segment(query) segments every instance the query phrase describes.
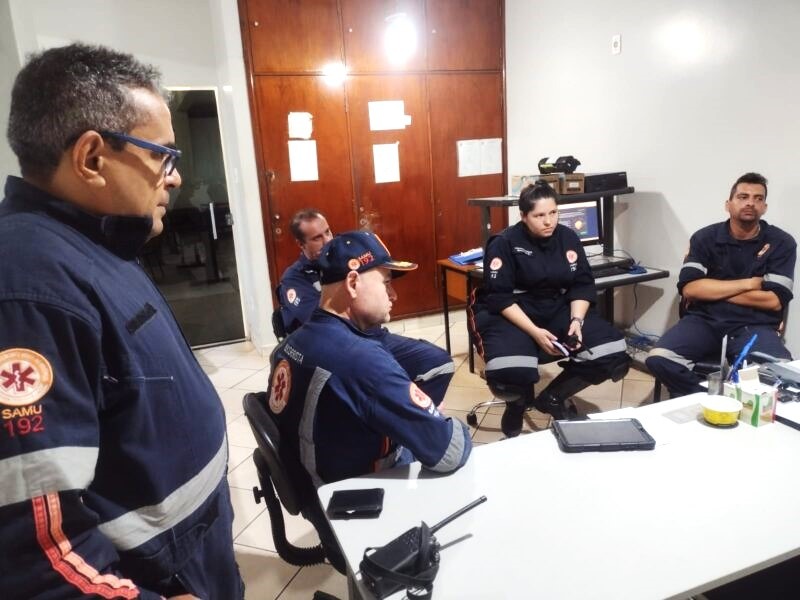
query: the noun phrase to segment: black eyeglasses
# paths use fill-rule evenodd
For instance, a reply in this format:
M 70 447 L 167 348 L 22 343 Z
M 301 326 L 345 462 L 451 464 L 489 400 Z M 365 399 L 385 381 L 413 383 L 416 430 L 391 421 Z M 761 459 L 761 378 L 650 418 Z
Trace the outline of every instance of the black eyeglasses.
M 121 133 L 108 131 L 101 131 L 100 134 L 105 137 L 109 137 L 130 143 L 138 147 L 158 153 L 166 156 L 163 166 L 164 168 L 164 175 L 171 175 L 174 171 L 178 161 L 182 154 L 181 150 L 161 145 Z

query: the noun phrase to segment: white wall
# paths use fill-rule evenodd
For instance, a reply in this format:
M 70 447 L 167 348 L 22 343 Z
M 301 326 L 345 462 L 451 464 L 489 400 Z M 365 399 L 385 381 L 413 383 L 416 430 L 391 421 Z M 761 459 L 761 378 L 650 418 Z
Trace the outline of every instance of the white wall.
M 13 29 L 10 8 L 8 0 L 0 0 L 0 91 L 5 92 L 0 94 L 0 173 L 7 174 L 19 175 L 18 163 L 6 140 L 6 132 L 8 124 L 8 118 L 10 107 L 10 92 L 15 74 L 19 70 L 20 62 L 16 46 L 16 37 Z M 0 178 L 3 183 L 5 178 Z
M 270 323 L 272 307 L 265 247 L 261 225 L 261 214 L 250 118 L 236 0 L 70 0 L 0 0 L 0 17 L 9 11 L 17 48 L 17 57 L 6 58 L 6 18 L 0 18 L 0 59 L 3 72 L 0 78 L 0 107 L 6 120 L 12 74 L 7 78 L 5 65 L 14 61 L 13 72 L 19 68 L 19 58 L 31 52 L 76 41 L 104 44 L 135 55 L 139 59 L 157 66 L 162 70 L 164 84 L 169 87 L 218 87 L 219 115 L 231 207 L 234 218 L 234 237 L 246 328 L 256 346 L 265 351 L 274 341 Z M 7 173 L 13 170 L 2 157 L 9 151 L 4 137 L 0 154 L 0 164 Z
M 616 222 L 617 244 L 646 264 L 670 269 L 671 278 L 638 286 L 637 322 L 642 330 L 660 334 L 677 319 L 675 282 L 691 234 L 701 226 L 727 218 L 722 205 L 734 180 L 741 174 L 754 169 L 770 179 L 767 220 L 800 238 L 800 212 L 791 204 L 800 191 L 800 173 L 796 167 L 800 124 L 796 108 L 800 87 L 800 73 L 796 60 L 800 53 L 800 3 L 795 0 L 760 2 L 745 0 L 674 0 L 656 3 L 631 0 L 574 0 L 567 6 L 543 0 L 506 0 L 506 43 L 509 175 L 535 173 L 539 157 L 572 154 L 582 161 L 580 171 L 591 172 L 625 170 L 637 194 L 618 198 Z M 800 299 L 791 304 L 787 342 L 796 355 L 800 351 Z M 621 288 L 617 293 L 617 322 L 630 325 L 633 314 L 632 288 Z M 611 39 L 613 34 L 622 34 L 622 54 L 611 55 Z

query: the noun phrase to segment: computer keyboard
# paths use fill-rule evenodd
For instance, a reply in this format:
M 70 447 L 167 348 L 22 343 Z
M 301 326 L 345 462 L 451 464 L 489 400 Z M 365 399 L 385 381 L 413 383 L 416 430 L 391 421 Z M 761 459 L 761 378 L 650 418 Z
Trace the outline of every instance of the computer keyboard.
M 595 279 L 608 277 L 612 276 L 625 275 L 630 274 L 629 269 L 625 267 L 613 266 L 594 269 L 592 269 L 592 274 Z

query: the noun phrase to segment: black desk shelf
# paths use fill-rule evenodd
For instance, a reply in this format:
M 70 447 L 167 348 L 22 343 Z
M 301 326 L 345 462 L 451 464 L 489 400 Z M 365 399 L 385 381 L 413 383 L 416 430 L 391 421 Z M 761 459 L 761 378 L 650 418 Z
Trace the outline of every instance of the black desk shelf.
M 613 255 L 614 243 L 614 227 L 613 218 L 614 210 L 613 203 L 616 196 L 635 193 L 635 189 L 631 187 L 619 189 L 577 194 L 561 195 L 559 203 L 569 203 L 584 200 L 594 200 L 601 199 L 602 213 L 602 236 L 603 254 Z M 467 199 L 467 205 L 481 207 L 482 233 L 482 242 L 484 246 L 491 233 L 490 209 L 494 207 L 508 207 L 517 206 L 518 196 L 511 195 L 506 196 L 475 198 Z

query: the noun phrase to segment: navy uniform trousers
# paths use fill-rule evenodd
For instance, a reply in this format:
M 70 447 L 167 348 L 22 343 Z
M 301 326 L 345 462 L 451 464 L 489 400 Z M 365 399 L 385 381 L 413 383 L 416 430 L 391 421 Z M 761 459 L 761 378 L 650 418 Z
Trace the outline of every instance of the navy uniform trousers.
M 702 379 L 692 371 L 698 361 L 710 359 L 719 361 L 723 336 L 728 333 L 727 360 L 731 365 L 754 333 L 759 335 L 750 353 L 758 351 L 778 358 L 791 360 L 791 355 L 782 342 L 778 333 L 774 327 L 763 325 L 748 325 L 729 330 L 730 326 L 722 321 L 713 321 L 698 315 L 689 314 L 684 317 L 661 337 L 656 348 L 651 351 L 646 361 L 647 368 L 658 379 L 666 383 L 672 398 L 706 390 L 700 384 Z
M 485 371 L 488 384 L 495 389 L 499 383 L 505 389 L 520 391 L 525 398 L 531 393 L 531 386 L 539 381 L 538 365 L 559 359 L 544 352 L 529 335 L 499 314 L 492 314 L 487 310 L 478 310 L 474 315 L 478 338 L 477 343 L 486 363 Z M 597 314 L 593 309 L 586 314 L 582 332 L 584 345 L 581 351 L 561 365 L 570 376 L 577 377 L 589 384 L 598 384 L 610 378 L 615 378 L 615 373 L 623 364 L 626 371 L 629 363 L 625 341 L 621 333 Z M 547 323 L 534 318 L 538 326 L 543 327 L 561 339 L 565 337 L 569 328 L 570 318 L 569 306 L 565 305 Z

